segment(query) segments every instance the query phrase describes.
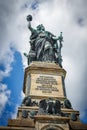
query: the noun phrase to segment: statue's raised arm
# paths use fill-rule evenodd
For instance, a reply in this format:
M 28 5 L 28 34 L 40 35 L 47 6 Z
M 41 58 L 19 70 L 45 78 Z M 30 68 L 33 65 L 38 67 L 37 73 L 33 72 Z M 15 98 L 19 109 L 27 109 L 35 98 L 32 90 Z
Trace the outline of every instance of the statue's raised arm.
M 32 16 L 30 15 L 28 15 L 27 18 L 26 18 L 29 23 L 28 24 L 28 28 L 32 33 L 35 29 L 31 27 Z

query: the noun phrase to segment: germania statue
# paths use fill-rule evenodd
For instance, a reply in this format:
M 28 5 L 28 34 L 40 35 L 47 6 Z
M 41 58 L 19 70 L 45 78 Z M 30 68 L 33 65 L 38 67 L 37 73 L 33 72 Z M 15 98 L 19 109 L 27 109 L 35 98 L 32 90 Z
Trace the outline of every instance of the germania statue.
M 24 53 L 25 57 L 26 56 L 28 60 L 28 65 L 33 61 L 51 62 L 53 62 L 58 63 L 61 68 L 62 66 L 62 61 L 61 50 L 63 38 L 62 36 L 62 32 L 61 31 L 60 36 L 57 37 L 50 32 L 46 31 L 44 26 L 41 24 L 36 27 L 36 29 L 35 29 L 31 26 L 32 16 L 30 15 L 27 16 L 27 21 L 29 22 L 28 27 L 31 32 L 30 41 L 29 40 L 30 44 L 30 49 L 29 54 Z

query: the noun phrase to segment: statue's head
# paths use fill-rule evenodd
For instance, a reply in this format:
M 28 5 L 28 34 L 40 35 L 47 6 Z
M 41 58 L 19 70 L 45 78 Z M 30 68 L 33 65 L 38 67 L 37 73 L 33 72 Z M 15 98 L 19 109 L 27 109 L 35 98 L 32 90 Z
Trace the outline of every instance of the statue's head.
M 43 24 L 41 24 L 37 26 L 37 30 L 42 31 L 40 30 L 45 31 L 45 26 L 44 28 Z

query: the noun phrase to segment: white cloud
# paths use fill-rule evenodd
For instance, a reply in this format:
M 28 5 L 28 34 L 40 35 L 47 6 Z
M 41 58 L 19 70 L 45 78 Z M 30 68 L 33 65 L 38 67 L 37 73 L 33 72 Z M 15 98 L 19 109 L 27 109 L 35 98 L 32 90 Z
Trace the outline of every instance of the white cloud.
M 24 91 L 21 91 L 21 100 L 22 98 L 22 101 L 25 96 L 26 95 L 22 92 Z
M 0 114 L 1 114 L 5 107 L 5 106 L 9 99 L 11 92 L 12 91 L 8 90 L 6 85 L 5 84 L 1 84 L 0 82 Z
M 13 119 L 17 117 L 17 114 L 18 108 L 20 105 L 21 104 L 16 104 L 15 110 L 12 114 L 11 112 L 11 118 Z M 21 91 L 20 100 L 22 101 L 23 100 L 25 96 L 23 92 L 24 91 Z
M 9 48 L 10 49 L 5 52 L 4 52 L 1 51 L 0 64 L 5 68 L 2 70 L 0 70 L 0 81 L 2 81 L 4 77 L 10 76 L 9 75 L 9 74 L 12 69 L 11 64 L 14 60 L 14 51 L 13 51 Z M 4 49 L 2 50 L 4 51 Z M 2 55 L 2 53 L 3 53 L 3 54 Z
M 19 105 L 20 104 L 17 104 L 14 112 L 12 113 L 11 114 L 11 118 L 14 119 L 17 117 L 17 113 Z

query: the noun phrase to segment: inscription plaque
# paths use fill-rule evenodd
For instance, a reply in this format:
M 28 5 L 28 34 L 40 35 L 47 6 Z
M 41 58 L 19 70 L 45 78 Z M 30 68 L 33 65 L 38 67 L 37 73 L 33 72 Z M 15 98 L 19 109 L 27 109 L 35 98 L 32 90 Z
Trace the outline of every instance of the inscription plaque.
M 30 91 L 30 95 L 37 96 L 47 96 L 54 97 L 63 96 L 63 93 L 62 80 L 61 76 L 53 75 L 38 74 L 31 74 L 31 84 Z

